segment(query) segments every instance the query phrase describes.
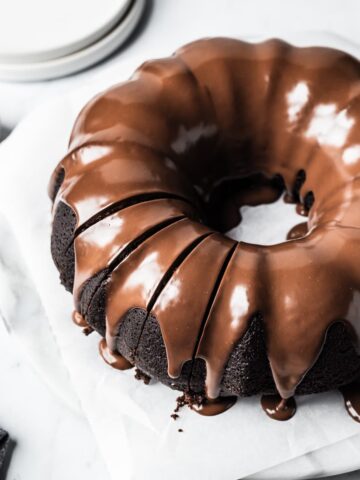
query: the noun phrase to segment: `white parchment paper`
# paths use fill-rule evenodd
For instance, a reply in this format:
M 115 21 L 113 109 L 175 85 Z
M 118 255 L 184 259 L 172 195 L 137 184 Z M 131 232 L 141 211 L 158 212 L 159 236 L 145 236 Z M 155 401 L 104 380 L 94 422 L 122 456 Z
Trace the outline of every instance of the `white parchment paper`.
M 159 383 L 148 387 L 134 380 L 132 371 L 118 372 L 105 365 L 97 353 L 98 336 L 94 333 L 87 339 L 71 322 L 72 298 L 59 284 L 58 275 L 51 259 L 49 246 L 51 217 L 49 200 L 47 196 L 47 184 L 53 168 L 65 152 L 70 130 L 76 115 L 85 102 L 97 91 L 121 77 L 118 72 L 110 72 L 94 85 L 84 86 L 82 90 L 53 102 L 32 113 L 2 145 L 0 151 L 0 209 L 7 218 L 16 237 L 23 257 L 39 295 L 73 386 L 98 440 L 100 448 L 113 479 L 179 479 L 234 480 L 248 476 L 359 434 L 359 425 L 352 421 L 345 411 L 340 394 L 336 392 L 297 398 L 298 412 L 294 418 L 284 423 L 272 421 L 262 412 L 257 397 L 241 400 L 229 411 L 217 417 L 201 417 L 186 409 L 182 410 L 180 419 L 175 422 L 170 418 L 177 394 Z M 288 207 L 279 202 L 279 221 L 272 240 L 285 233 L 294 220 L 289 213 L 280 210 Z M 256 225 L 261 226 L 266 216 L 265 210 L 255 210 L 247 214 L 257 222 L 249 221 L 248 239 L 256 233 Z

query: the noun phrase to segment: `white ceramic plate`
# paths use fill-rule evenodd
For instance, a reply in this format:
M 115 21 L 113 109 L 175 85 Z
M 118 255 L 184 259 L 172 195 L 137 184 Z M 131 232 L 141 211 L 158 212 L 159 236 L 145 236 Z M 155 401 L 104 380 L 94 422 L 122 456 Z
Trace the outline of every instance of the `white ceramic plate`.
M 30 63 L 50 60 L 67 55 L 86 47 L 103 36 L 116 25 L 129 7 L 131 0 L 31 0 L 12 0 L 6 2 L 2 9 L 0 19 L 0 62 L 9 63 Z
M 0 50 L 0 79 L 8 81 L 30 81 L 51 79 L 67 75 L 84 69 L 96 63 L 105 58 L 118 48 L 129 36 L 137 26 L 140 20 L 146 4 L 146 0 L 133 0 L 128 11 L 108 33 L 97 41 L 89 45 L 82 49 L 61 57 L 44 61 L 22 63 L 16 62 L 2 62 Z M 70 42 L 62 51 L 69 51 Z M 99 35 L 99 28 L 95 33 Z M 120 3 L 124 6 L 124 0 Z M 83 43 L 85 37 L 81 37 Z M 78 39 L 78 45 L 82 42 Z M 54 46 L 53 54 L 56 50 Z M 74 43 L 72 43 L 72 48 L 74 47 Z M 89 39 L 87 36 L 87 43 Z

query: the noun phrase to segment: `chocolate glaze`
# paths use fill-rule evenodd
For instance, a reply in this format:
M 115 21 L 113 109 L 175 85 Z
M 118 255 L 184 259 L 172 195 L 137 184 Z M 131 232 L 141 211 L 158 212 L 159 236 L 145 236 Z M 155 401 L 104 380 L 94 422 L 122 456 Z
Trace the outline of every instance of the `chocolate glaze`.
M 86 320 L 82 314 L 75 310 L 74 310 L 72 315 L 72 319 L 73 321 L 77 326 L 86 328 L 88 325 L 88 323 L 86 321 Z
M 349 415 L 356 421 L 360 423 L 360 385 L 358 382 L 342 387 L 340 390 L 343 396 L 345 404 L 346 409 Z
M 237 400 L 237 396 L 221 396 L 216 399 L 205 399 L 202 403 L 198 404 L 192 404 L 191 409 L 197 413 L 204 416 L 214 416 L 222 413 L 231 408 L 235 404 Z
M 102 339 L 99 344 L 99 352 L 104 361 L 113 368 L 121 370 L 125 370 L 133 368 L 133 365 L 129 361 L 116 351 L 111 351 L 106 343 L 105 339 Z
M 253 315 L 261 312 L 266 332 L 267 352 L 276 387 L 282 398 L 289 399 L 319 356 L 329 325 L 338 320 L 347 322 L 359 332 L 360 241 L 360 63 L 343 52 L 324 48 L 296 48 L 276 39 L 256 45 L 235 40 L 220 38 L 197 41 L 182 48 L 169 58 L 147 62 L 138 69 L 129 81 L 114 87 L 96 97 L 80 113 L 72 133 L 68 154 L 55 171 L 48 191 L 55 195 L 54 213 L 62 201 L 76 214 L 75 249 L 76 269 L 74 294 L 78 304 L 84 283 L 100 270 L 111 266 L 107 281 L 106 322 L 106 340 L 111 351 L 115 351 L 116 339 L 122 320 L 132 308 L 146 309 L 145 324 L 151 312 L 159 321 L 167 352 L 169 375 L 178 376 L 185 361 L 203 358 L 207 365 L 206 386 L 208 398 L 219 396 L 222 374 L 233 348 L 244 334 Z M 205 222 L 202 211 L 210 212 L 214 193 L 219 187 L 259 173 L 268 179 L 281 178 L 288 199 L 296 203 L 299 212 L 308 216 L 307 235 L 298 239 L 299 229 L 291 234 L 291 241 L 271 246 L 250 245 L 240 241 L 234 250 L 229 239 L 186 217 L 197 215 Z M 148 193 L 174 195 L 177 200 L 161 199 L 125 208 L 129 199 Z M 137 245 L 130 242 L 164 217 L 172 221 Z M 116 257 L 126 244 L 131 247 L 124 258 Z M 263 195 L 251 198 L 251 204 L 262 203 Z
M 108 267 L 111 263 L 133 240 L 138 238 L 155 226 L 171 218 L 190 217 L 194 216 L 193 208 L 188 204 L 180 200 L 163 198 L 140 203 L 121 210 L 99 221 L 76 237 L 74 244 L 76 254 L 74 292 L 75 301 L 79 303 L 81 289 L 85 281 L 100 271 Z
M 308 227 L 307 222 L 304 222 L 296 225 L 288 232 L 287 237 L 288 240 L 292 240 L 300 238 L 306 235 L 308 231 Z
M 217 233 L 206 238 L 194 249 L 173 274 L 169 282 L 158 297 L 152 311 L 159 323 L 167 352 L 169 377 L 176 378 L 180 375 L 183 364 L 188 360 L 192 359 L 196 346 L 197 339 L 200 333 L 206 314 L 208 303 L 211 298 L 211 293 L 222 266 L 230 252 L 234 242 L 228 239 L 224 239 Z
M 268 416 L 273 419 L 280 421 L 286 421 L 290 419 L 295 415 L 296 411 L 296 403 L 294 397 L 291 397 L 287 399 L 283 399 L 278 395 L 263 395 L 261 398 L 261 404 L 263 409 Z
M 186 405 L 192 410 L 197 413 L 204 416 L 214 416 L 224 412 L 229 409 L 235 404 L 237 400 L 237 396 L 220 396 L 215 399 L 211 399 L 201 394 L 196 394 L 190 390 L 185 390 L 183 394 L 177 398 L 176 402 L 177 404 L 173 414 L 171 416 L 175 420 L 180 416 L 175 412 L 179 412 L 180 409 Z
M 308 211 L 305 207 L 304 205 L 300 204 L 299 203 L 296 207 L 296 210 L 297 214 L 301 215 L 302 216 L 306 216 L 308 215 Z
M 115 349 L 116 337 L 122 316 L 119 317 L 119 312 L 127 313 L 129 309 L 137 307 L 145 308 L 150 313 L 155 297 L 162 284 L 164 278 L 174 262 L 185 249 L 195 241 L 210 233 L 208 229 L 200 224 L 196 223 L 184 218 L 175 223 L 168 226 L 144 242 L 136 249 L 112 272 L 108 285 L 108 293 L 106 313 L 106 338 L 110 349 Z

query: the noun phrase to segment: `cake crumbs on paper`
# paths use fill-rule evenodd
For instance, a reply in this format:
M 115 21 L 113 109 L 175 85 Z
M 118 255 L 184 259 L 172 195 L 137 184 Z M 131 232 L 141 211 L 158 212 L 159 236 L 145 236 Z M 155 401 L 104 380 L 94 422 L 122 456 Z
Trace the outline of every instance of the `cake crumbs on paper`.
M 144 384 L 147 385 L 150 383 L 151 377 L 146 374 L 141 370 L 139 368 L 135 368 L 135 376 L 134 374 L 135 379 L 140 380 L 138 381 L 143 381 Z
M 186 391 L 176 399 L 176 406 L 173 412 L 170 416 L 175 421 L 181 416 L 177 413 L 185 406 L 187 406 L 191 409 L 194 409 L 194 406 L 200 407 L 203 403 L 205 399 L 204 395 L 197 394 L 189 390 Z M 183 432 L 183 430 L 179 428 L 178 432 Z
M 183 429 L 179 428 L 178 431 L 179 433 L 183 433 Z
M 190 391 L 185 391 L 183 394 L 176 399 L 176 408 L 174 409 L 174 413 L 175 413 L 179 412 L 180 408 L 184 407 L 186 404 L 191 410 L 195 406 L 199 407 L 203 404 L 205 399 L 204 395 L 195 393 Z

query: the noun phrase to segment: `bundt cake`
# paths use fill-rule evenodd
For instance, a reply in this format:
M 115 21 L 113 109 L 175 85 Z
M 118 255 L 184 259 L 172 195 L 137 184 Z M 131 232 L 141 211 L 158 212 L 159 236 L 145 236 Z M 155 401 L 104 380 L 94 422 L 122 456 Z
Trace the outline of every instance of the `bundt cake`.
M 144 63 L 129 80 L 100 94 L 85 106 L 75 122 L 67 154 L 54 171 L 48 191 L 53 202 L 52 255 L 63 285 L 74 295 L 76 323 L 103 336 L 100 350 L 106 362 L 120 369 L 136 366 L 141 372 L 187 394 L 184 398 L 203 414 L 216 413 L 231 406 L 236 397 L 263 394 L 262 404 L 269 415 L 287 419 L 295 412 L 294 394 L 306 394 L 341 388 L 353 412 L 360 412 L 360 400 L 356 383 L 360 376 L 360 357 L 356 349 L 360 322 L 360 63 L 344 52 L 326 48 L 297 48 L 277 39 L 254 45 L 225 37 L 199 40 L 179 49 L 172 57 Z M 296 203 L 298 212 L 308 217 L 307 222 L 292 230 L 284 243 L 268 246 L 236 242 L 224 234 L 241 221 L 239 207 L 275 201 L 283 192 L 285 201 Z

